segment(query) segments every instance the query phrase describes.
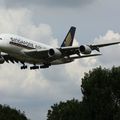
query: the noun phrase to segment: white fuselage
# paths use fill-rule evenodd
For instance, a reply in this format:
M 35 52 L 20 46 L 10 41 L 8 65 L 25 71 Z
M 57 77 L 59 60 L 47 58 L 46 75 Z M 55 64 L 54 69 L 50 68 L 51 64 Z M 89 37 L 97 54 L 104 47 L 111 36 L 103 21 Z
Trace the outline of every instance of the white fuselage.
M 24 61 L 30 63 L 35 63 L 39 64 L 43 63 L 43 62 L 42 58 L 41 60 L 39 59 L 35 59 L 31 57 L 26 55 L 23 51 L 28 50 L 37 49 L 35 50 L 39 49 L 40 51 L 40 49 L 44 50 L 46 49 L 50 49 L 53 47 L 37 42 L 27 39 L 26 38 L 11 34 L 1 34 L 0 37 L 0 51 L 3 52 L 7 53 L 12 56 L 21 60 L 22 61 Z

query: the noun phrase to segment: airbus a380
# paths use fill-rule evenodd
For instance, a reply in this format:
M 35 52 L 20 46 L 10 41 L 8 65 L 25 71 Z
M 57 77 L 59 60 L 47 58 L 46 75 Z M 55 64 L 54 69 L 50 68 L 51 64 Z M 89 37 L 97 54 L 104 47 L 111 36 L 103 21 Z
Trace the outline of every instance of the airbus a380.
M 98 53 L 100 54 L 91 54 L 93 50 L 100 52 L 99 48 L 120 43 L 120 42 L 116 42 L 103 44 L 91 45 L 84 45 L 78 46 L 76 47 L 72 46 L 76 29 L 76 28 L 72 26 L 69 31 L 64 40 L 61 46 L 62 47 L 59 47 L 55 48 L 41 43 L 30 40 L 16 35 L 10 34 L 1 34 L 0 37 L 0 64 L 4 64 L 2 63 L 7 62 L 9 63 L 10 60 L 12 63 L 18 63 L 18 62 L 22 63 L 21 69 L 27 69 L 27 67 L 26 63 L 32 64 L 32 66 L 30 66 L 30 69 L 48 68 L 49 66 L 54 65 L 63 64 L 72 62 L 76 59 L 87 57 L 98 56 L 102 54 Z M 40 68 L 39 66 L 40 64 Z

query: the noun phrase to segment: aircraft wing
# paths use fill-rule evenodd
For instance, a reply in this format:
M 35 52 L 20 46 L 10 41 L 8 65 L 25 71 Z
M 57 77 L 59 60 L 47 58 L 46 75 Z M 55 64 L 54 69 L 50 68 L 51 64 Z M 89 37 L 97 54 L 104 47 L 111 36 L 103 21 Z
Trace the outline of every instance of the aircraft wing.
M 64 55 L 63 56 L 73 55 L 74 54 L 79 54 L 80 53 L 79 48 L 80 47 L 75 47 L 72 46 L 68 47 L 62 47 L 57 49 L 61 51 L 60 52 Z
M 120 42 L 115 42 L 111 43 L 101 44 L 94 45 L 90 45 L 90 48 L 93 50 L 97 50 L 98 52 L 100 47 L 104 47 L 117 44 L 120 44 Z
M 67 55 L 80 54 L 81 52 L 81 47 L 80 49 L 81 45 L 80 47 L 76 47 L 70 46 L 68 47 L 64 47 L 58 48 L 62 53 L 63 55 Z M 96 51 L 100 52 L 99 48 L 109 46 L 111 45 L 120 44 L 120 42 L 115 42 L 111 43 L 101 44 L 91 45 L 83 45 L 81 46 L 85 48 L 83 49 L 86 49 L 86 46 L 87 46 L 87 49 L 92 50 L 90 51 L 94 50 L 98 50 Z
M 68 46 L 66 47 L 55 48 L 47 49 L 41 49 L 35 50 L 37 49 L 23 51 L 26 55 L 31 56 L 38 59 L 46 59 L 50 58 L 49 53 L 51 49 L 52 49 L 52 50 L 54 54 L 53 57 L 56 53 L 56 50 L 62 53 L 62 56 L 60 57 L 63 57 L 78 54 L 76 55 L 80 56 L 79 58 L 81 57 L 82 59 L 82 57 L 81 53 L 83 54 L 85 54 L 81 52 L 81 48 L 81 46 L 80 47 Z M 99 48 L 112 45 L 119 44 L 120 42 L 115 42 L 113 43 L 102 44 L 90 45 L 82 45 L 83 47 L 85 46 L 84 50 L 85 48 L 85 50 L 88 49 L 89 49 L 90 53 L 85 53 L 86 54 L 88 55 L 83 57 L 90 57 L 91 54 L 89 54 L 94 50 L 98 50 L 96 51 L 100 52 Z M 87 48 L 85 47 L 87 46 Z M 54 57 L 53 58 L 54 60 Z
M 51 49 L 54 50 L 54 54 L 56 55 L 56 51 L 62 53 L 61 56 L 61 58 L 68 57 L 68 59 L 72 60 L 82 58 L 90 57 L 94 56 L 98 56 L 102 54 L 79 54 L 81 53 L 80 48 L 81 47 L 77 47 L 69 46 L 67 47 L 54 48 L 48 49 L 44 49 L 40 50 L 42 49 L 36 50 L 37 49 L 23 51 L 25 54 L 31 57 L 39 59 L 44 59 L 48 61 L 52 61 L 56 59 L 55 57 L 51 57 L 50 58 L 49 53 Z M 25 61 L 21 61 L 21 60 L 15 58 L 8 54 L 4 54 L 2 55 L 1 53 L 1 57 L 4 58 L 5 61 L 7 62 L 11 61 L 9 62 L 15 63 L 16 61 L 16 63 L 20 62 L 20 63 L 24 64 Z M 99 51 L 99 48 L 112 45 L 119 44 L 120 42 L 116 42 L 112 43 L 102 44 L 92 45 L 88 45 L 86 46 L 90 48 L 88 49 L 90 49 L 92 50 L 90 51 L 95 50 Z M 74 55 L 77 54 L 76 56 L 71 56 Z
M 109 43 L 103 44 L 91 45 L 94 47 L 103 47 L 112 45 L 119 44 L 120 44 L 120 42 L 112 42 L 114 43 Z

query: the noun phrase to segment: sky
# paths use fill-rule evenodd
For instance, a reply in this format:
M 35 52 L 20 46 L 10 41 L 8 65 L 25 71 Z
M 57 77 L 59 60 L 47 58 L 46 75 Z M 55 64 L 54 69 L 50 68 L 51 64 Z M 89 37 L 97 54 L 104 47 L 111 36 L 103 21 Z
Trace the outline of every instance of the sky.
M 75 36 L 74 45 L 89 44 L 107 43 L 109 42 L 120 41 L 120 18 L 119 14 L 120 10 L 120 1 L 118 0 L 56 0 L 0 0 L 0 33 L 11 33 L 19 35 L 24 37 L 56 47 L 60 46 L 64 38 L 68 31 L 71 26 L 76 26 L 77 28 L 76 34 Z M 0 103 L 10 105 L 11 107 L 25 111 L 27 117 L 33 120 L 46 120 L 47 112 L 51 105 L 55 104 L 56 102 L 69 100 L 74 98 L 81 100 L 82 96 L 80 85 L 81 85 L 81 78 L 83 78 L 85 73 L 92 69 L 101 65 L 103 67 L 110 68 L 114 65 L 119 67 L 120 61 L 120 55 L 119 53 L 120 49 L 120 45 L 116 45 L 101 49 L 102 56 L 82 59 L 74 61 L 74 62 L 69 64 L 57 66 L 53 66 L 48 69 L 31 71 L 29 69 L 21 71 L 20 64 L 7 63 L 0 65 Z

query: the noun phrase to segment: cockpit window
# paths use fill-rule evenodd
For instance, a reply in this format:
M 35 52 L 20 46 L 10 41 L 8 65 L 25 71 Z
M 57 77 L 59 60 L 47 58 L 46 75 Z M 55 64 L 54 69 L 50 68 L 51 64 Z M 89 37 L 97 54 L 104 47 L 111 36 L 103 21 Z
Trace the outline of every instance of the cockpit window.
M 1 41 L 3 39 L 1 38 L 0 38 Z

